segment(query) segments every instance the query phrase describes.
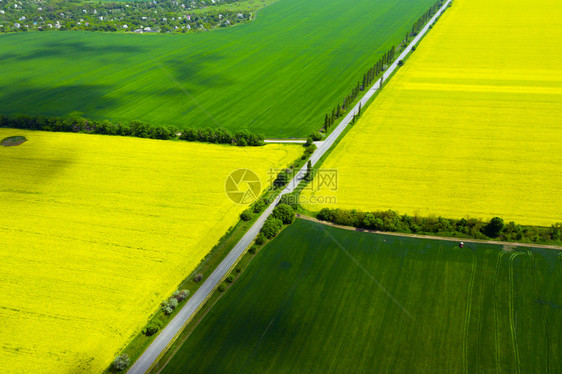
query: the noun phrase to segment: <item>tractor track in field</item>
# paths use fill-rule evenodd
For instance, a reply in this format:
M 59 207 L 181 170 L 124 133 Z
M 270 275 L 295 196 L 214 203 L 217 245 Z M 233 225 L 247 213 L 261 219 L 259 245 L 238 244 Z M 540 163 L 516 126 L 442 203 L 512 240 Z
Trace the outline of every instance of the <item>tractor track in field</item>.
M 482 346 L 481 342 L 482 334 L 482 322 L 483 318 L 481 317 L 482 313 L 482 307 L 484 304 L 484 290 L 482 286 L 480 286 L 479 301 L 480 315 L 478 319 L 477 330 L 476 328 L 477 334 L 477 354 L 478 359 L 482 357 Z M 489 257 L 485 255 L 482 267 L 483 269 L 487 268 Z M 477 372 L 481 372 L 480 363 L 480 359 L 478 361 Z
M 497 373 L 501 373 L 501 354 L 499 342 L 498 314 L 497 307 L 498 302 L 497 301 L 497 282 L 501 266 L 502 258 L 505 254 L 505 252 L 500 252 L 497 258 L 496 268 L 494 276 L 493 285 L 494 309 L 495 331 L 495 342 L 496 350 L 495 348 L 496 364 L 496 369 Z
M 467 373 L 469 372 L 468 367 L 468 348 L 469 330 L 470 320 L 472 305 L 472 301 L 473 291 L 475 278 L 476 276 L 477 260 L 472 250 L 470 252 L 472 257 L 472 261 L 471 274 L 469 284 L 467 292 L 467 302 L 465 314 L 465 322 L 463 338 L 463 362 L 464 372 Z
M 397 353 L 399 350 L 399 344 L 401 340 L 402 336 L 402 332 L 403 328 L 407 321 L 406 322 L 405 318 L 403 314 L 402 318 L 397 336 L 396 340 L 393 346 L 392 353 L 391 357 L 392 357 L 391 363 L 389 365 L 386 371 L 387 374 L 396 372 L 395 368 L 398 357 Z M 410 286 L 408 286 L 407 298 L 404 302 L 404 306 L 408 305 L 411 297 Z M 440 251 L 442 247 L 440 244 Z M 400 266 L 402 269 L 402 262 Z
M 543 319 L 547 341 L 546 342 L 546 368 L 545 373 L 550 373 L 550 329 L 547 317 L 544 309 L 544 305 L 539 303 L 539 308 L 542 319 Z M 533 280 L 533 285 L 535 293 L 538 301 L 539 299 L 539 294 L 537 285 L 536 274 L 536 262 L 533 252 L 529 251 L 531 271 Z
M 514 303 L 515 293 L 514 275 L 513 274 L 514 261 L 517 256 L 522 253 L 514 253 L 510 255 L 509 262 L 509 282 L 508 280 L 509 290 L 508 294 L 509 296 L 509 313 L 510 327 L 515 360 L 516 368 L 516 373 L 519 374 L 520 372 L 520 361 L 518 343 L 517 338 L 516 321 L 517 317 Z

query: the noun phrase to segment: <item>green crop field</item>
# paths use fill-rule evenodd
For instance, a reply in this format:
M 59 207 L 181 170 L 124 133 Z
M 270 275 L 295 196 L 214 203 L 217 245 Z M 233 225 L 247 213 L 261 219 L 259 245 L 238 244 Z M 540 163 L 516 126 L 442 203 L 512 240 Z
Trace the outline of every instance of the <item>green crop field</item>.
M 76 113 L 88 118 L 119 120 L 139 119 L 158 124 L 167 124 L 181 127 L 225 127 L 231 130 L 247 128 L 270 137 L 306 136 L 323 125 L 324 115 L 334 107 L 362 77 L 363 73 L 392 45 L 400 41 L 418 18 L 435 0 L 282 0 L 260 11 L 255 22 L 217 31 L 179 35 L 150 35 L 80 32 L 32 32 L 0 35 L 0 62 L 2 69 L 0 80 L 0 113 L 40 114 L 61 116 Z
M 242 276 L 208 314 L 166 367 L 162 373 L 334 373 L 341 372 L 364 373 L 417 373 L 501 372 L 506 373 L 555 372 L 561 368 L 562 332 L 562 258 L 557 250 L 503 247 L 499 245 L 466 243 L 464 249 L 450 241 L 409 238 L 356 232 L 333 228 L 307 221 L 298 220 L 259 253 Z

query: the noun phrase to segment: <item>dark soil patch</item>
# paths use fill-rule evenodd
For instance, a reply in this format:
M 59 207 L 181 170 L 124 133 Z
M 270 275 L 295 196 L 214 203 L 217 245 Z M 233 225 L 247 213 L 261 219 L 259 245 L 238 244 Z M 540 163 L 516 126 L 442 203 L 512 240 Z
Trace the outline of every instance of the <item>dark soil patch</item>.
M 0 145 L 7 147 L 14 146 L 18 146 L 28 140 L 25 137 L 21 136 L 11 136 L 13 137 L 8 137 L 3 139 L 0 143 Z

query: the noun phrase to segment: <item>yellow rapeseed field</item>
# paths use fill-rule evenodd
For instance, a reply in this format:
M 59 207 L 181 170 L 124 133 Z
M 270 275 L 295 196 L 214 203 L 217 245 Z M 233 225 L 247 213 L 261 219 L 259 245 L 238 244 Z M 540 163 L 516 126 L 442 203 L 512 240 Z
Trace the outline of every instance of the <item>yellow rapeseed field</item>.
M 562 219 L 562 2 L 555 0 L 456 0 L 375 100 L 360 120 L 324 162 L 323 167 L 338 169 L 338 191 L 325 188 L 304 195 L 310 200 L 305 206 L 314 211 L 326 206 L 366 210 L 394 209 L 403 214 L 440 215 L 450 218 L 472 217 L 486 219 L 497 216 L 523 224 L 549 225 Z M 335 196 L 337 204 L 315 203 L 322 196 Z
M 238 168 L 251 168 L 265 181 L 270 168 L 288 165 L 301 154 L 302 147 L 275 145 L 242 148 L 238 147 L 91 135 L 33 132 L 0 128 L 0 140 L 8 136 L 23 135 L 29 140 L 17 147 L 0 147 L 0 367 L 2 372 L 33 373 L 93 373 L 102 371 L 112 360 L 116 354 L 146 322 L 148 318 L 211 249 L 246 207 L 232 203 L 225 194 L 224 185 L 229 173 Z

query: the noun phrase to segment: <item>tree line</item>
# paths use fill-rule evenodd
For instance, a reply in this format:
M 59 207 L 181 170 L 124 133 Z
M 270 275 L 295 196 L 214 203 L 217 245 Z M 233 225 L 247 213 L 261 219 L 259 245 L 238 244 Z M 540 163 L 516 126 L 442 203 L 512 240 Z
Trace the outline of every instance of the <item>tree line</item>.
M 562 223 L 557 223 L 550 227 L 524 226 L 511 222 L 507 224 L 499 217 L 494 217 L 489 221 L 473 218 L 451 219 L 440 217 L 423 217 L 404 215 L 400 215 L 396 212 L 391 210 L 385 211 L 365 212 L 350 210 L 323 208 L 317 215 L 318 219 L 341 225 L 381 231 L 449 236 L 468 237 L 485 240 L 490 239 L 534 243 L 560 243 L 562 236 Z
M 424 26 L 430 19 L 440 8 L 443 4 L 444 0 L 438 0 L 435 4 L 430 7 L 412 26 L 411 32 L 407 33 L 406 34 L 405 42 L 409 41 L 408 40 L 409 36 L 415 36 L 421 31 Z
M 345 97 L 342 104 L 338 104 L 331 112 L 325 115 L 324 123 L 324 127 L 326 131 L 335 123 L 335 120 L 343 116 L 347 111 L 360 93 L 373 82 L 375 78 L 387 68 L 387 64 L 391 62 L 394 58 L 396 49 L 394 45 L 363 75 L 362 81 L 358 81 L 357 83 L 350 93 L 350 94 Z
M 393 61 L 396 55 L 397 49 L 394 44 L 387 52 L 383 54 L 379 60 L 363 74 L 362 80 L 357 82 L 349 94 L 344 98 L 342 103 L 333 108 L 331 112 L 325 114 L 324 121 L 324 128 L 326 132 L 334 124 L 336 120 L 344 115 L 348 111 L 360 92 L 364 91 L 379 75 L 387 69 L 387 65 Z M 438 10 L 443 5 L 443 0 L 439 0 L 434 4 L 413 24 L 411 32 L 407 30 L 405 39 L 400 43 L 405 45 L 408 41 L 410 36 L 415 36 L 422 29 L 425 24 Z
M 173 126 L 159 126 L 136 120 L 114 123 L 108 120 L 91 120 L 80 117 L 61 118 L 55 117 L 21 115 L 13 116 L 0 115 L 0 128 L 11 128 L 57 132 L 67 132 L 135 137 L 166 140 L 175 139 L 221 144 L 227 144 L 241 146 L 263 146 L 265 137 L 263 134 L 256 134 L 246 130 L 242 130 L 232 133 L 228 130 L 223 128 L 211 129 L 188 129 L 181 131 Z
M 216 129 L 207 128 L 205 129 L 194 129 L 192 128 L 183 130 L 179 138 L 181 140 L 204 142 L 220 144 L 232 144 L 240 146 L 263 146 L 265 137 L 263 134 L 258 134 L 252 133 L 247 130 L 242 130 L 232 133 L 228 130 L 220 127 Z

